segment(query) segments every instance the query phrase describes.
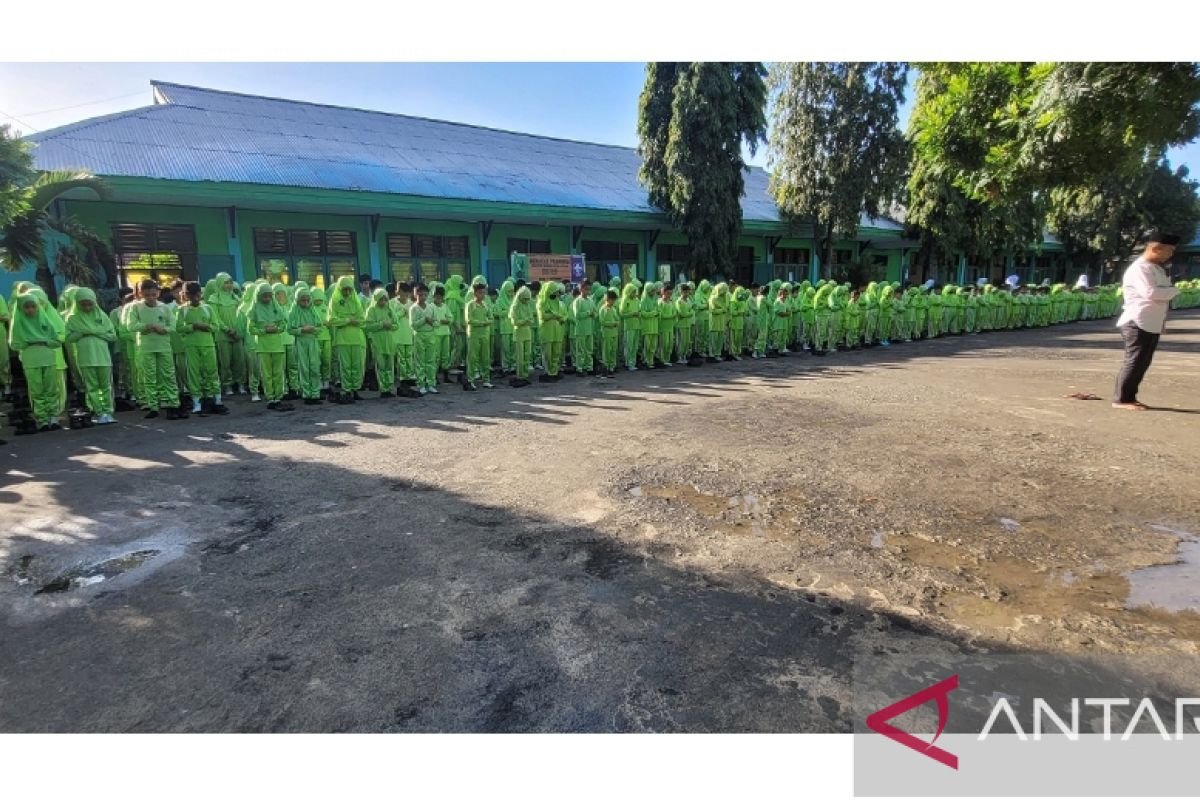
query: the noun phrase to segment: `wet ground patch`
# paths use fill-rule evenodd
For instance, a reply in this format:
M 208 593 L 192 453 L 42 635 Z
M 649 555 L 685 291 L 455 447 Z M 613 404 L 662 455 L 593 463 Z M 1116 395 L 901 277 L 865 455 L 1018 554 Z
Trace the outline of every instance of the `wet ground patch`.
M 105 560 L 95 564 L 79 567 L 59 574 L 40 586 L 34 593 L 38 595 L 60 593 L 98 584 L 128 572 L 141 566 L 151 559 L 160 554 L 161 550 L 148 549 L 131 552 L 118 557 Z

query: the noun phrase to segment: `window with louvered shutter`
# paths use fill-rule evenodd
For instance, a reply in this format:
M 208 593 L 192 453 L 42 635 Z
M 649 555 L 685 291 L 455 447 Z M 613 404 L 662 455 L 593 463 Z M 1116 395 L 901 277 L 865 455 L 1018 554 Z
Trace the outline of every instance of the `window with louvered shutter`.
M 391 234 L 387 236 L 387 246 L 389 256 L 395 258 L 410 258 L 414 256 L 413 237 L 407 234 Z
M 441 237 L 425 235 L 419 235 L 414 237 L 415 242 L 416 256 L 424 258 L 429 257 L 436 258 L 441 257 Z
M 288 250 L 288 242 L 286 230 L 280 229 L 255 229 L 253 233 L 255 252 L 260 253 L 269 253 L 286 254 Z
M 345 231 L 325 231 L 323 235 L 325 240 L 325 252 L 330 255 L 351 255 L 355 254 L 355 247 L 356 243 L 354 233 Z
M 291 230 L 289 234 L 290 252 L 294 255 L 322 255 L 321 236 L 319 231 L 311 231 Z
M 168 251 L 179 253 L 196 253 L 196 241 L 194 227 L 189 225 L 162 225 L 154 226 L 155 250 Z
M 135 251 L 146 252 L 153 249 L 153 232 L 151 226 L 136 224 L 113 224 L 112 228 L 114 251 Z
M 469 258 L 469 251 L 468 238 L 464 236 L 460 237 L 445 237 L 444 242 L 444 254 L 446 258 L 463 259 Z

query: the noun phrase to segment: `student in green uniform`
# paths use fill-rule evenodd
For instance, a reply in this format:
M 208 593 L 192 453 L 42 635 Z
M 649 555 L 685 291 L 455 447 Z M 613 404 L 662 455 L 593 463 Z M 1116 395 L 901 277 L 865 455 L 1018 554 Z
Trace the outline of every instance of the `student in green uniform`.
M 673 363 L 677 324 L 677 309 L 676 304 L 672 297 L 672 290 L 670 284 L 661 284 L 658 299 L 658 326 L 659 350 L 658 357 L 664 367 L 670 367 Z
M 297 369 L 301 396 L 305 405 L 319 405 L 323 402 L 320 398 L 322 386 L 320 332 L 326 329 L 324 323 L 324 313 L 313 304 L 312 297 L 313 290 L 308 288 L 297 288 L 293 296 L 293 303 L 288 312 L 287 323 L 288 331 L 294 338 Z
M 628 371 L 635 371 L 641 342 L 640 301 L 637 295 L 637 288 L 633 282 L 624 286 L 619 308 L 624 339 L 624 350 L 625 364 Z
M 541 288 L 536 310 L 542 342 L 545 372 L 538 380 L 551 382 L 560 379 L 559 369 L 562 362 L 562 353 L 565 319 L 559 299 L 559 294 L 562 289 L 561 284 L 554 281 L 547 281 Z
M 372 362 L 381 399 L 394 397 L 396 352 L 395 347 L 395 333 L 397 324 L 387 291 L 383 288 L 375 288 L 370 299 L 370 306 L 366 311 L 363 328 L 369 342 Z
M 465 304 L 463 320 L 467 339 L 467 369 L 463 385 L 464 390 L 475 391 L 475 383 L 479 383 L 485 388 L 492 388 L 491 378 L 491 352 L 492 311 L 487 300 L 487 287 L 481 276 L 472 281 L 472 298 Z
M 752 302 L 755 324 L 755 337 L 751 357 L 755 359 L 760 359 L 766 356 L 772 316 L 772 301 L 769 295 L 770 285 L 760 285 Z
M 328 304 L 328 323 L 331 329 L 334 348 L 336 352 L 342 391 L 350 402 L 362 399 L 357 393 L 362 386 L 365 369 L 367 339 L 363 327 L 365 323 L 365 310 L 355 288 L 353 277 L 348 275 L 340 277 L 334 287 L 334 293 Z
M 515 364 L 515 359 L 513 335 L 514 331 L 510 318 L 510 312 L 515 296 L 515 282 L 511 279 L 507 279 L 500 286 L 494 308 L 495 331 L 498 335 L 499 351 L 499 362 L 502 374 L 509 375 L 514 374 Z
M 256 337 L 249 333 L 248 325 L 249 315 L 257 299 L 257 293 L 266 282 L 259 280 L 244 287 L 237 311 L 235 326 L 242 348 L 245 371 L 244 379 L 250 394 L 250 402 L 260 402 L 261 370 L 256 347 Z
M 612 377 L 617 366 L 617 357 L 620 323 L 620 315 L 616 305 L 618 297 L 617 291 L 609 290 L 604 295 L 604 300 L 597 314 L 597 321 L 600 329 L 601 347 L 601 363 L 604 368 L 606 377 Z
M 711 320 L 709 303 L 711 292 L 711 283 L 707 280 L 701 280 L 698 284 L 694 294 L 695 320 L 695 332 L 694 336 L 695 346 L 698 355 L 703 356 L 708 355 L 710 344 L 709 333 Z
M 708 305 L 709 313 L 709 329 L 708 358 L 710 362 L 720 360 L 725 354 L 729 329 L 729 286 L 723 282 L 716 285 L 711 292 Z
M 451 312 L 446 300 L 446 291 L 444 286 L 435 282 L 432 286 L 432 306 L 435 323 L 435 339 L 436 359 L 438 374 L 438 382 L 449 382 L 449 371 L 451 367 L 451 342 L 454 332 L 454 322 L 451 316 Z
M 284 348 L 285 368 L 285 394 L 299 394 L 298 379 L 298 374 L 294 350 L 294 339 L 285 327 L 280 336 Z M 291 305 L 292 288 L 281 282 L 276 282 L 272 287 L 276 302 L 286 315 Z
M 325 390 L 330 389 L 332 377 L 332 336 L 328 323 L 328 318 L 327 296 L 325 290 L 319 287 L 309 288 L 312 306 L 316 311 L 321 322 L 316 336 L 319 353 L 320 367 L 320 389 Z
M 580 374 L 595 374 L 594 352 L 595 321 L 597 310 L 592 298 L 590 282 L 585 279 L 579 288 L 580 294 L 572 302 L 571 313 L 574 324 L 574 340 L 572 344 L 573 363 Z
M 529 286 L 523 286 L 516 290 L 513 302 L 509 310 L 509 321 L 513 328 L 514 363 L 515 375 L 509 385 L 519 388 L 529 385 L 530 366 L 532 358 L 532 326 L 536 314 Z
M 675 300 L 676 324 L 676 331 L 678 335 L 678 359 L 676 363 L 680 365 L 686 364 L 693 354 L 694 350 L 695 310 L 695 302 L 692 296 L 692 286 L 690 282 L 683 282 L 679 287 L 679 295 Z
M 62 390 L 57 370 L 55 352 L 62 349 L 63 342 L 48 313 L 33 293 L 27 292 L 18 297 L 14 305 L 17 310 L 12 320 L 8 338 L 9 347 L 18 354 L 22 366 L 34 419 L 40 431 L 59 430 L 60 396 Z
M 185 349 L 186 384 L 193 402 L 192 413 L 198 414 L 208 411 L 218 414 L 225 414 L 229 411 L 222 402 L 222 391 L 220 381 L 217 340 L 226 339 L 223 319 L 214 307 L 201 301 L 202 289 L 198 282 L 188 282 L 184 287 L 184 304 L 176 310 L 176 331 L 182 339 Z
M 221 330 L 214 333 L 220 383 L 225 394 L 232 394 L 236 383 L 239 392 L 244 395 L 247 391 L 244 381 L 245 366 L 242 362 L 244 358 L 238 331 L 237 320 L 238 299 L 234 294 L 235 284 L 230 274 L 222 272 L 217 274 L 210 283 L 212 287 L 205 301 L 220 318 Z
M 90 289 L 80 286 L 73 294 L 71 306 L 64 320 L 66 328 L 66 341 L 74 346 L 76 365 L 81 377 L 86 406 L 94 416 L 98 424 L 113 424 L 114 403 L 111 354 L 110 347 L 117 339 L 110 317 L 100 309 L 95 293 Z
M 10 359 L 10 353 L 7 341 L 10 328 L 11 316 L 8 306 L 2 295 L 0 295 L 0 398 L 12 395 L 12 379 Z
M 417 368 L 414 358 L 414 334 L 410 319 L 410 310 L 412 303 L 412 288 L 409 283 L 401 282 L 396 285 L 396 296 L 390 301 L 394 314 L 397 327 L 393 338 L 396 352 L 395 361 L 396 378 L 397 384 L 415 383 L 417 378 Z
M 414 360 L 416 365 L 417 387 L 419 394 L 424 395 L 428 392 L 437 393 L 436 385 L 437 381 L 437 318 L 428 299 L 429 291 L 425 284 L 419 283 L 415 288 L 415 300 L 409 308 L 409 320 L 414 336 Z
M 286 359 L 282 333 L 287 329 L 287 314 L 278 303 L 276 294 L 271 285 L 264 282 L 257 285 L 256 298 L 248 315 L 248 332 L 255 337 L 255 349 L 259 362 L 264 394 L 270 410 L 289 411 L 294 407 L 284 401 L 286 374 Z
M 738 287 L 733 293 L 730 303 L 730 317 L 729 321 L 730 333 L 730 351 L 734 360 L 738 361 L 742 360 L 742 354 L 744 347 L 744 334 L 749 314 L 749 307 L 750 291 L 744 287 Z
M 774 351 L 779 355 L 786 355 L 791 352 L 787 346 L 787 338 L 791 323 L 790 319 L 792 311 L 789 296 L 791 287 L 791 283 L 784 283 L 779 286 L 777 295 L 773 304 L 773 315 L 771 329 L 771 335 Z
M 649 280 L 643 287 L 639 307 L 639 317 L 642 345 L 642 359 L 647 369 L 652 369 L 656 367 L 656 359 L 658 348 L 658 317 L 659 293 L 656 289 L 657 284 Z
M 123 318 L 126 304 L 133 301 L 133 290 L 123 286 L 119 293 L 118 305 L 109 312 L 109 317 L 117 337 L 113 348 L 116 375 L 114 386 L 117 395 L 128 400 L 132 397 L 135 384 L 132 380 L 132 335 L 125 329 Z
M 158 418 L 160 408 L 166 408 L 168 419 L 182 419 L 185 415 L 179 409 L 180 402 L 171 341 L 174 322 L 169 310 L 157 301 L 160 293 L 158 284 L 152 278 L 141 282 L 141 300 L 131 304 L 127 319 L 127 327 L 136 336 L 136 347 L 141 385 L 139 399 L 147 410 L 146 419 Z

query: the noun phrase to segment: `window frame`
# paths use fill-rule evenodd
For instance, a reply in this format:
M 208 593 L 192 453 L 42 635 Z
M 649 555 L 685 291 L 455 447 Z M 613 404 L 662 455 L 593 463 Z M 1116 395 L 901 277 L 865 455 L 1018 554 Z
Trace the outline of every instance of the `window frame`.
M 112 222 L 110 226 L 112 249 L 117 268 L 118 279 L 125 287 L 137 282 L 142 278 L 130 279 L 130 275 L 146 274 L 151 277 L 161 272 L 169 273 L 170 279 L 157 278 L 162 285 L 169 285 L 170 281 L 177 278 L 187 281 L 197 279 L 199 250 L 194 223 L 158 223 Z M 135 228 L 141 229 L 143 247 L 126 246 L 123 242 L 123 234 Z M 184 247 L 180 247 L 180 239 L 168 235 L 183 233 Z M 139 259 L 148 259 L 150 263 L 139 264 L 130 262 Z M 158 264 L 152 262 L 166 258 L 166 263 Z
M 284 272 L 277 274 L 284 283 L 295 283 L 297 279 L 298 261 L 320 261 L 320 276 L 326 289 L 342 274 L 351 274 L 356 277 L 360 269 L 357 232 L 346 229 L 328 229 L 256 227 L 251 230 L 251 240 L 254 252 L 254 266 L 256 277 L 264 278 L 263 265 L 264 261 L 283 261 Z M 297 238 L 314 235 L 316 244 L 314 249 L 303 252 L 296 245 Z M 353 264 L 351 273 L 341 271 L 335 276 L 331 263 L 349 261 Z M 265 243 L 267 234 L 276 242 L 269 247 L 260 247 Z M 331 247 L 331 238 L 335 241 Z

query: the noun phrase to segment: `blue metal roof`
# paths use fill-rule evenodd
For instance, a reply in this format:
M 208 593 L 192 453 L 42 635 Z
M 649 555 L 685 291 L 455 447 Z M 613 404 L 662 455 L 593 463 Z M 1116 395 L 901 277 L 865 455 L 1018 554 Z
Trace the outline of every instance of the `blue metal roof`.
M 83 121 L 30 136 L 38 169 L 85 168 L 99 175 L 191 181 L 211 181 L 359 191 L 629 212 L 655 213 L 637 177 L 641 159 L 634 148 L 580 142 L 402 115 L 248 95 L 153 81 L 155 105 Z M 746 220 L 778 221 L 776 209 L 768 191 L 768 174 L 753 167 L 747 175 L 743 211 Z M 863 216 L 863 226 L 900 231 L 899 223 Z

